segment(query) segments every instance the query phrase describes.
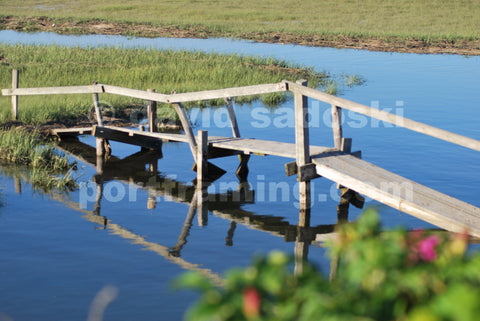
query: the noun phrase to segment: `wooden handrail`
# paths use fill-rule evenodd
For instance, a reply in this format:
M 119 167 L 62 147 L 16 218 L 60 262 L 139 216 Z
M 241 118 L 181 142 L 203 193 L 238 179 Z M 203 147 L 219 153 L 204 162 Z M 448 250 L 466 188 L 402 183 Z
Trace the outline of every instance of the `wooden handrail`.
M 29 95 L 72 94 L 91 94 L 108 93 L 152 101 L 175 104 L 186 102 L 264 94 L 286 91 L 290 91 L 342 108 L 408 129 L 465 147 L 478 151 L 480 151 L 480 141 L 444 130 L 397 115 L 374 108 L 342 98 L 311 88 L 285 80 L 278 83 L 264 84 L 231 88 L 183 93 L 168 95 L 140 90 L 108 85 L 104 85 L 98 84 L 83 86 L 44 87 L 34 88 L 14 88 L 2 89 L 2 95 L 15 97 Z
M 286 81 L 289 90 L 330 104 L 339 107 L 353 111 L 357 113 L 391 123 L 397 126 L 401 127 L 459 145 L 468 148 L 478 151 L 480 151 L 480 141 L 444 130 L 422 123 L 397 115 L 390 113 L 329 94 L 318 90 L 299 85 L 290 81 Z

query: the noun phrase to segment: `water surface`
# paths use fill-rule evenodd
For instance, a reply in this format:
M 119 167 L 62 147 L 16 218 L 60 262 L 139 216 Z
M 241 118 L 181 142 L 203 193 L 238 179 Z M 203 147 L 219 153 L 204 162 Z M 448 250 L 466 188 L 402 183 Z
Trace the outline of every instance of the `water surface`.
M 106 311 L 105 320 L 178 320 L 197 295 L 188 291 L 170 292 L 169 283 L 188 267 L 193 267 L 214 278 L 231 267 L 247 265 L 254 254 L 278 249 L 293 254 L 295 236 L 289 234 L 298 222 L 296 178 L 285 176 L 283 167 L 287 160 L 283 158 L 252 156 L 248 181 L 255 194 L 253 201 L 230 203 L 224 207 L 212 201 L 206 218 L 191 210 L 189 192 L 195 173 L 190 170 L 193 160 L 186 144 L 163 144 L 163 157 L 149 161 L 158 166 L 158 172 L 148 175 L 148 162 L 142 163 L 145 168 L 134 168 L 136 175 L 130 184 L 128 170 L 112 171 L 103 183 L 103 196 L 99 203 L 96 198 L 95 168 L 86 161 L 80 162 L 79 179 L 83 188 L 68 195 L 44 195 L 33 190 L 22 178 L 23 172 L 2 166 L 0 221 L 0 289 L 0 317 L 3 313 L 16 320 L 85 320 L 93 297 L 104 285 L 111 284 L 118 288 L 119 296 Z M 44 33 L 32 34 L 0 31 L 1 43 L 55 44 L 66 46 L 116 46 L 198 50 L 274 57 L 339 74 L 358 74 L 365 78 L 366 85 L 342 92 L 342 97 L 480 140 L 480 92 L 479 88 L 480 58 L 454 55 L 425 55 L 370 52 L 366 51 L 267 44 L 221 39 L 149 39 L 112 36 L 66 36 Z M 344 116 L 344 136 L 353 138 L 353 149 L 362 151 L 365 160 L 479 207 L 479 191 L 480 153 L 347 112 Z M 294 106 L 289 100 L 276 111 L 269 111 L 259 103 L 235 107 L 242 136 L 294 142 L 294 131 L 287 116 Z M 337 221 L 338 195 L 334 183 L 323 179 L 315 179 L 311 226 L 327 233 Z M 332 146 L 328 115 L 330 106 L 309 101 L 313 118 L 310 130 L 311 144 Z M 209 194 L 227 195 L 237 191 L 239 182 L 234 173 L 239 159 L 232 157 L 212 161 L 228 172 L 209 188 Z M 230 129 L 223 126 L 224 114 L 213 109 L 191 114 L 196 129 L 207 129 L 210 135 L 230 135 Z M 412 228 L 433 226 L 386 207 L 381 207 L 382 221 L 386 228 L 401 224 Z M 185 197 L 163 191 L 154 194 L 131 183 L 148 183 L 148 179 L 163 186 L 184 186 Z M 320 242 L 310 246 L 308 259 L 328 274 L 329 261 Z M 113 142 L 113 156 L 122 159 L 139 152 L 140 148 Z M 349 218 L 354 221 L 361 211 L 351 207 Z M 81 137 L 81 143 L 94 146 L 92 137 Z M 14 188 L 19 178 L 22 192 Z M 369 201 L 368 206 L 379 206 L 377 202 Z

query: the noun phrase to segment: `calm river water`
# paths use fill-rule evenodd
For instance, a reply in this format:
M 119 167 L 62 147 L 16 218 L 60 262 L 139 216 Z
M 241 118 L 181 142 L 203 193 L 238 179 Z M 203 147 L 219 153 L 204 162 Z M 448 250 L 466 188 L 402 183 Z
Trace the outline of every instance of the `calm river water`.
M 92 300 L 104 286 L 113 285 L 118 291 L 118 296 L 105 312 L 104 320 L 178 320 L 197 295 L 184 290 L 173 292 L 170 287 L 172 280 L 190 267 L 216 278 L 231 267 L 246 266 L 254 255 L 277 249 L 293 254 L 295 226 L 298 220 L 296 180 L 284 174 L 285 158 L 253 156 L 249 163 L 249 185 L 255 196 L 247 202 L 211 202 L 207 216 L 196 215 L 191 211 L 188 196 L 195 173 L 191 171 L 193 160 L 186 144 L 164 144 L 162 159 L 151 158 L 129 172 L 111 170 L 103 185 L 103 196 L 98 204 L 94 180 L 95 168 L 86 162 L 80 162 L 79 171 L 80 190 L 66 195 L 47 195 L 34 191 L 22 178 L 23 172 L 7 166 L 1 167 L 0 184 L 0 320 L 86 320 Z M 342 91 L 342 97 L 480 140 L 480 57 L 386 53 L 257 43 L 219 39 L 142 39 L 111 36 L 62 36 L 54 34 L 32 34 L 0 31 L 0 43 L 55 44 L 69 46 L 137 46 L 210 51 L 274 57 L 328 71 L 334 74 L 358 74 L 366 80 L 365 85 Z M 471 150 L 356 115 L 348 113 L 344 115 L 344 136 L 353 138 L 353 149 L 362 151 L 365 160 L 479 207 L 480 154 Z M 257 102 L 249 106 L 235 106 L 242 136 L 294 142 L 294 135 L 290 113 L 294 104 L 290 100 L 273 112 Z M 334 183 L 318 178 L 313 185 L 314 192 L 311 225 L 319 231 L 329 231 L 337 221 L 338 194 Z M 331 130 L 328 125 L 329 106 L 311 101 L 311 143 L 332 146 Z M 209 129 L 209 135 L 229 135 L 230 131 L 225 122 L 225 114 L 217 110 L 194 111 L 190 116 L 197 129 Z M 238 181 L 234 173 L 239 160 L 233 157 L 213 161 L 228 172 L 209 188 L 209 193 L 226 195 L 237 192 Z M 423 222 L 381 205 L 380 212 L 384 226 L 433 227 Z M 326 273 L 330 270 L 326 249 L 316 242 L 310 246 L 309 260 Z M 113 154 L 120 159 L 139 152 L 137 147 L 112 142 Z M 164 189 L 155 194 L 127 182 L 131 176 L 134 182 L 163 182 Z M 158 164 L 158 175 L 140 178 L 148 163 Z M 354 220 L 362 211 L 351 207 L 349 219 Z M 82 137 L 81 142 L 94 146 L 94 140 L 90 137 Z M 180 188 L 184 195 L 172 194 L 173 186 Z M 367 201 L 367 206 L 380 206 L 375 201 Z

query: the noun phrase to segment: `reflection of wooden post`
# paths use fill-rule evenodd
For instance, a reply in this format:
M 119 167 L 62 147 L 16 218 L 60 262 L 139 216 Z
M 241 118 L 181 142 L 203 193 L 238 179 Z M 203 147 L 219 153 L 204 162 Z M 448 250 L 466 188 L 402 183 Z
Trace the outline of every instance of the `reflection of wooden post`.
M 197 204 L 198 218 L 197 216 L 199 226 L 203 226 L 207 225 L 208 219 L 208 208 L 206 203 L 208 195 L 207 192 L 207 187 L 201 188 L 198 185 L 197 188 L 195 192 L 197 195 Z
M 18 120 L 18 96 L 14 95 L 12 95 L 11 99 L 11 103 L 12 107 L 11 116 L 12 120 Z M 13 90 L 18 88 L 19 86 L 19 72 L 17 69 L 13 69 L 12 72 L 12 88 Z
M 226 244 L 226 246 L 233 246 L 233 242 L 234 232 L 236 228 L 236 224 L 237 225 L 235 221 L 231 221 L 230 223 L 230 227 L 227 233 L 227 237 L 225 238 Z
M 101 205 L 101 200 L 103 196 L 103 180 L 101 177 L 98 182 L 97 180 L 97 191 L 95 204 L 94 209 L 94 211 L 93 211 L 95 215 L 100 215 Z
M 17 194 L 21 194 L 22 190 L 21 183 L 21 179 L 18 177 L 14 177 L 14 181 L 15 193 Z
M 194 195 L 191 201 L 188 213 L 185 221 L 183 225 L 182 231 L 178 239 L 177 244 L 172 247 L 170 251 L 171 254 L 176 257 L 180 257 L 180 253 L 183 247 L 187 242 L 187 238 L 190 232 L 190 231 L 197 206 L 197 195 L 195 192 Z
M 155 209 L 157 204 L 156 195 L 154 191 L 149 190 L 148 193 L 147 209 Z
M 157 102 L 155 101 L 149 101 L 147 107 L 147 111 L 149 126 L 149 131 L 152 132 L 157 132 Z M 156 89 L 147 89 L 148 92 L 150 92 L 154 93 Z
M 309 249 L 311 238 L 309 229 L 310 225 L 310 209 L 304 211 L 300 210 L 299 217 L 299 222 L 297 230 L 297 238 L 295 242 L 294 254 L 295 262 L 294 275 L 302 275 L 304 268 L 304 264 L 308 258 Z
M 295 133 L 296 157 L 297 169 L 309 163 L 310 163 L 309 139 L 308 116 L 308 98 L 300 93 L 294 92 L 295 118 Z M 310 181 L 300 181 L 301 170 L 298 171 L 299 188 L 300 210 L 305 210 L 310 209 L 311 201 Z M 304 86 L 308 85 L 306 80 L 300 80 L 296 83 Z

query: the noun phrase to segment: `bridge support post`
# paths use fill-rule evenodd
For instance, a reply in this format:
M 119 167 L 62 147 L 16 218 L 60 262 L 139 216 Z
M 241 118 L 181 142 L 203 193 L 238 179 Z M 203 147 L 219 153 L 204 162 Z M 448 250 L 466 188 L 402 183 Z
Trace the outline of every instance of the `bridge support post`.
M 308 98 L 300 93 L 294 92 L 295 123 L 296 162 L 298 169 L 311 162 L 310 155 L 309 139 L 308 116 Z M 311 203 L 311 184 L 309 180 L 305 181 L 301 181 L 300 170 L 297 174 L 297 179 L 299 182 L 299 190 L 300 212 L 310 211 Z M 307 80 L 300 80 L 296 83 L 303 86 L 307 85 Z
M 12 120 L 18 120 L 18 96 L 12 94 L 11 99 L 11 106 L 12 104 L 11 116 Z M 13 69 L 12 72 L 12 89 L 17 89 L 19 86 L 19 72 L 17 69 Z
M 149 129 L 150 132 L 156 132 L 158 131 L 157 124 L 157 102 L 155 101 L 148 101 L 147 110 Z M 150 92 L 155 93 L 155 89 L 147 89 L 147 92 Z
M 196 165 L 197 177 L 197 188 L 201 188 L 205 185 L 208 172 L 208 132 L 204 130 L 199 130 L 197 138 L 198 140 L 196 160 L 197 166 Z

